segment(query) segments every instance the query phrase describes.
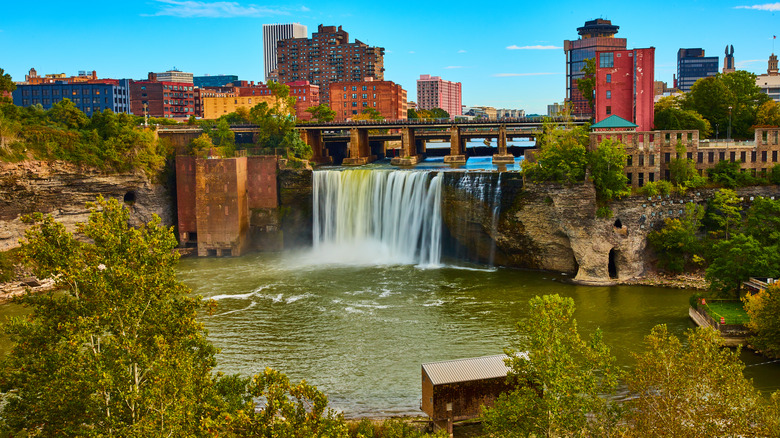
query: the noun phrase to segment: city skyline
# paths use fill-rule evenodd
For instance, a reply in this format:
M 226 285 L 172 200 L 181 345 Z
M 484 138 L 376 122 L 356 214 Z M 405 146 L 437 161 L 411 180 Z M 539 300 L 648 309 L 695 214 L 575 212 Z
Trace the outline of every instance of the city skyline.
M 6 6 L 6 13 L 0 19 L 0 43 L 4 49 L 0 67 L 20 82 L 31 67 L 40 74 L 57 73 L 76 74 L 81 70 L 96 70 L 99 77 L 144 79 L 148 73 L 175 68 L 198 75 L 234 74 L 241 79 L 255 82 L 264 80 L 262 24 L 299 23 L 308 27 L 310 34 L 319 24 L 341 26 L 350 34 L 350 39 L 385 48 L 385 79 L 401 85 L 409 94 L 409 100 L 416 100 L 416 80 L 424 73 L 463 83 L 463 105 L 526 109 L 527 113 L 545 114 L 547 105 L 565 98 L 565 59 L 562 40 L 577 38 L 577 27 L 594 18 L 605 18 L 621 28 L 616 36 L 628 39 L 627 48 L 656 47 L 655 79 L 670 83 L 676 70 L 676 55 L 679 48 L 702 47 L 709 56 L 718 56 L 722 68 L 724 47 L 734 45 L 737 68 L 764 74 L 780 21 L 780 3 L 725 1 L 672 3 L 668 1 L 656 2 L 652 18 L 638 8 L 615 8 L 604 2 L 583 3 L 566 1 L 551 5 L 534 4 L 488 5 L 475 9 L 474 3 L 454 2 L 446 9 L 404 1 L 366 6 L 350 1 L 299 2 L 283 6 L 245 2 L 224 2 L 156 0 L 115 4 L 88 2 L 77 8 L 43 0 L 32 9 L 17 3 Z

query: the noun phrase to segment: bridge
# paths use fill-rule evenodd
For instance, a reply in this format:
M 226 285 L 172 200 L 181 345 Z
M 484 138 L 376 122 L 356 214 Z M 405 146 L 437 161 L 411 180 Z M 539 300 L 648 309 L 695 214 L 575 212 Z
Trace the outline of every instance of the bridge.
M 395 165 L 413 165 L 419 162 L 427 152 L 427 143 L 433 140 L 450 142 L 449 152 L 444 158 L 444 163 L 463 164 L 467 159 L 466 142 L 473 139 L 497 139 L 498 153 L 493 155 L 493 163 L 500 164 L 514 162 L 514 156 L 508 152 L 507 141 L 522 138 L 535 140 L 540 133 L 545 121 L 582 125 L 590 120 L 586 118 L 563 119 L 557 118 L 528 117 L 508 119 L 490 120 L 452 121 L 448 119 L 426 120 L 365 120 L 342 122 L 312 122 L 299 124 L 295 129 L 299 131 L 303 140 L 313 149 L 312 161 L 319 163 L 334 163 L 334 152 L 344 165 L 360 165 L 368 163 L 387 155 L 386 141 L 401 141 L 400 153 L 390 161 Z M 186 142 L 200 135 L 200 127 L 172 126 L 159 126 L 158 135 L 171 137 L 184 135 Z M 230 128 L 238 135 L 251 135 L 259 131 L 259 127 L 255 125 L 234 125 Z

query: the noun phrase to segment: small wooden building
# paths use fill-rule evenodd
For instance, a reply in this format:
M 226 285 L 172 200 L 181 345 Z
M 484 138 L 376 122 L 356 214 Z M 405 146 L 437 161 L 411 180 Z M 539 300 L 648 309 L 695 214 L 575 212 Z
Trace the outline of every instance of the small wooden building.
M 507 376 L 509 369 L 504 362 L 508 355 L 497 355 L 437 362 L 422 364 L 422 399 L 421 408 L 433 421 L 436 428 L 445 428 L 452 434 L 452 422 L 480 417 L 482 404 L 491 407 L 500 394 L 511 389 Z

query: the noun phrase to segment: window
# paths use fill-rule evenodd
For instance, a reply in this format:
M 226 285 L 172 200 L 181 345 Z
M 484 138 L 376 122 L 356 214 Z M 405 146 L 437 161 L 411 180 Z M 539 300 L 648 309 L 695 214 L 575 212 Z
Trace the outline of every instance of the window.
M 352 107 L 357 107 L 357 102 L 352 102 Z
M 724 161 L 725 159 L 725 152 L 719 152 L 719 161 Z
M 612 114 L 611 107 L 612 106 L 607 106 L 606 109 L 606 113 L 607 115 L 611 115 Z
M 362 91 L 367 91 L 367 86 L 365 85 L 362 86 Z
M 357 86 L 352 86 L 352 91 L 357 91 Z
M 612 91 L 608 90 L 606 92 L 606 97 L 607 99 L 611 99 L 611 92 Z
M 599 67 L 602 68 L 610 68 L 614 67 L 614 54 L 611 52 L 607 53 L 600 53 L 599 56 Z
M 611 74 L 607 74 L 606 77 L 606 83 L 611 83 Z

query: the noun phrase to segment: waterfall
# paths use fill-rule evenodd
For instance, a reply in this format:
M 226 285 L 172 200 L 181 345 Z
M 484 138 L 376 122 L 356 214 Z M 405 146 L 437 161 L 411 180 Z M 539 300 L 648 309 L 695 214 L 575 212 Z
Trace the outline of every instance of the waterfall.
M 352 264 L 415 264 L 421 266 L 438 266 L 441 258 L 441 194 L 442 174 L 419 171 L 361 170 L 327 170 L 313 172 L 313 243 L 315 251 L 328 262 Z
M 467 237 L 471 249 L 476 251 L 477 257 L 488 262 L 489 266 L 494 266 L 496 250 L 495 238 L 497 234 L 499 217 L 501 208 L 501 171 L 496 178 L 496 173 L 478 173 L 466 172 L 457 182 L 456 187 L 458 192 L 467 198 L 470 207 L 460 213 L 459 229 L 457 234 L 462 238 Z M 469 228 L 479 223 L 479 231 Z M 473 252 L 470 257 L 475 257 Z M 464 240 L 461 244 L 467 244 Z

